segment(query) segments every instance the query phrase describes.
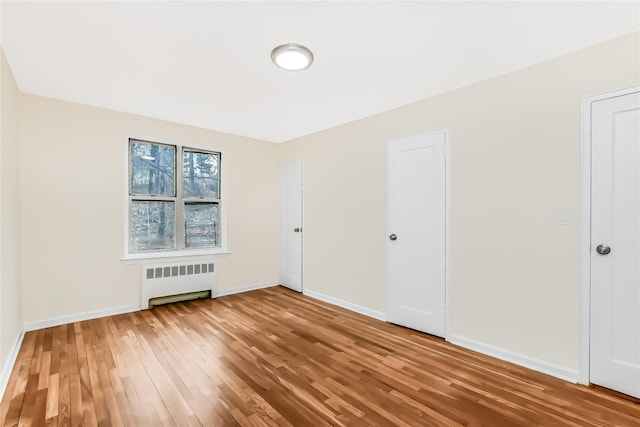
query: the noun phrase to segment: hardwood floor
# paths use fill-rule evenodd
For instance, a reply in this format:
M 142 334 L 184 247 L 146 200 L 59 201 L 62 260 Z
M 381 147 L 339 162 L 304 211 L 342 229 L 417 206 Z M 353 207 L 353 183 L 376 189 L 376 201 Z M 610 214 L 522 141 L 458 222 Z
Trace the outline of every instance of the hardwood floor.
M 149 310 L 60 326 L 27 333 L 0 409 L 0 424 L 7 426 L 234 426 L 340 426 L 640 426 L 640 402 L 601 388 L 579 386 L 448 344 L 440 339 L 365 317 L 277 287 L 237 295 L 159 307 Z

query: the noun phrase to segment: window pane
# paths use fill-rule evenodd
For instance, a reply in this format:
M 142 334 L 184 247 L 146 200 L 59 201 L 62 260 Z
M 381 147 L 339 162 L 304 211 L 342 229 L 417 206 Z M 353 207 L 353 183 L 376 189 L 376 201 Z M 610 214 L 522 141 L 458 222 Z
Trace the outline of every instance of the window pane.
M 130 140 L 130 160 L 131 164 L 130 191 L 131 195 L 142 195 L 175 196 L 175 163 L 175 146 L 170 146 L 155 144 L 140 141 Z
M 140 251 L 167 249 L 171 249 L 175 248 L 175 204 L 171 201 L 151 201 L 131 200 L 131 225 L 130 248 L 131 252 Z
M 216 247 L 220 246 L 219 220 L 219 207 L 217 203 L 191 202 L 186 202 L 184 207 L 185 225 L 185 245 L 187 248 L 200 247 Z
M 183 193 L 184 197 L 191 197 L 210 198 L 219 199 L 219 165 L 220 157 L 219 153 L 208 153 L 184 150 L 183 155 Z

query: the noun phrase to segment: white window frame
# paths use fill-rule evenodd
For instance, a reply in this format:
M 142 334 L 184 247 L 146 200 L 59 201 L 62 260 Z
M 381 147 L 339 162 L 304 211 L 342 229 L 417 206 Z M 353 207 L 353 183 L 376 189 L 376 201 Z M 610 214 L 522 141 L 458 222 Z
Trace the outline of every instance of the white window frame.
M 226 178 L 225 174 L 224 153 L 220 150 L 193 145 L 189 145 L 154 137 L 132 135 L 125 138 L 124 187 L 124 254 L 120 261 L 129 264 L 133 264 L 155 262 L 165 262 L 182 261 L 186 258 L 194 259 L 229 254 L 227 240 Z M 158 200 L 175 200 L 175 249 L 163 249 L 140 252 L 130 252 L 130 221 L 131 199 L 148 199 L 148 197 L 130 195 L 130 140 L 136 140 L 153 144 L 175 146 L 175 175 L 176 197 L 159 197 Z M 183 221 L 183 215 L 184 203 L 191 201 L 212 201 L 212 199 L 182 198 L 182 158 L 184 150 L 219 154 L 219 199 L 213 200 L 218 203 L 220 235 L 220 246 L 205 248 L 185 248 L 185 233 Z

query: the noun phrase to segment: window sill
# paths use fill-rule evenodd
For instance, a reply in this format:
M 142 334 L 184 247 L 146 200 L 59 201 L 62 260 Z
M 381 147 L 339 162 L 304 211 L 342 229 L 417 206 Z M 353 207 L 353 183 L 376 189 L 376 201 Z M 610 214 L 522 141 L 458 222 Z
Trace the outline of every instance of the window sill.
M 225 255 L 229 255 L 230 253 L 227 249 L 218 248 L 214 249 L 191 250 L 175 251 L 151 252 L 144 253 L 126 254 L 121 258 L 121 262 L 129 265 L 158 263 L 165 262 L 179 262 L 191 260 L 197 260 Z

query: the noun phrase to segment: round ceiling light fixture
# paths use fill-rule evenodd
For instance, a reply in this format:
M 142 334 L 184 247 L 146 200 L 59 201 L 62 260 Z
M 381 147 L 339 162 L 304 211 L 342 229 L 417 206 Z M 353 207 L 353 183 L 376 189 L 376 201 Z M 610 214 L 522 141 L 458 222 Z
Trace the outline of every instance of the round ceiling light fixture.
M 280 68 L 291 71 L 301 71 L 309 68 L 313 61 L 313 54 L 309 49 L 301 45 L 294 43 L 288 43 L 275 47 L 271 53 L 271 58 L 274 64 Z

